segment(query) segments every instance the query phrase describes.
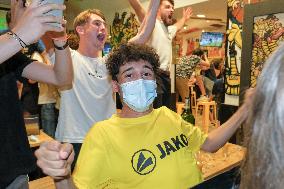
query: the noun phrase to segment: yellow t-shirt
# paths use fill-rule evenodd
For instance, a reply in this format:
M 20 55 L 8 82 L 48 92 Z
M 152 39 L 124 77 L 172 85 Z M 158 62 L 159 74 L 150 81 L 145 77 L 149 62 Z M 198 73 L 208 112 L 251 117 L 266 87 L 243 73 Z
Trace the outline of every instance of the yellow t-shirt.
M 200 129 L 182 120 L 181 116 L 164 107 L 152 111 L 149 115 L 136 118 L 120 118 L 115 114 L 108 120 L 100 122 L 93 126 L 87 135 L 81 149 L 75 170 L 73 175 L 73 179 L 77 187 L 81 189 L 95 189 L 99 188 L 110 189 L 135 189 L 154 189 L 158 188 L 169 189 L 184 189 L 196 185 L 202 181 L 201 173 L 197 166 L 194 156 L 206 139 L 207 135 L 203 134 Z

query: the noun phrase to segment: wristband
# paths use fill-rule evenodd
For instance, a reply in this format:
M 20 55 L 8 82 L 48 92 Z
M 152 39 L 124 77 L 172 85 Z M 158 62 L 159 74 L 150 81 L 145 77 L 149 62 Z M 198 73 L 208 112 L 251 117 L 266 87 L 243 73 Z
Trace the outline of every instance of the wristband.
M 10 30 L 10 31 L 7 32 L 7 34 L 11 36 L 13 38 L 20 43 L 21 47 L 23 48 L 27 47 L 27 45 L 17 34 Z
M 62 50 L 66 49 L 66 48 L 68 45 L 68 41 L 66 41 L 66 43 L 61 47 L 60 47 L 54 44 L 56 43 L 53 42 L 54 48 L 58 50 Z

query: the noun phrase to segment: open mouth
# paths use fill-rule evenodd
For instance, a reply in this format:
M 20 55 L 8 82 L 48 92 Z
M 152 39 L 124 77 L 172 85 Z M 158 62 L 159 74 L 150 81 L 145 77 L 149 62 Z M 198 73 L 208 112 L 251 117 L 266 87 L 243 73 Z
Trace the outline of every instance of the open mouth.
M 106 36 L 104 33 L 100 33 L 97 35 L 97 39 L 102 42 L 103 42 Z

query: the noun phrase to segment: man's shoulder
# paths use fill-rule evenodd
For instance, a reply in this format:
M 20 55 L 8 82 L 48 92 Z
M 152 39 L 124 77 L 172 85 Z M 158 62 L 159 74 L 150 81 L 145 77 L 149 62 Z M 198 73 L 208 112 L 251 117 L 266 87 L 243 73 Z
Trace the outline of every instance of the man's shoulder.
M 88 133 L 102 133 L 107 131 L 105 130 L 108 130 L 113 123 L 113 121 L 112 123 L 113 119 L 111 116 L 111 118 L 97 122 L 92 126 Z
M 172 111 L 172 110 L 165 106 L 163 106 L 154 110 L 160 115 L 163 115 L 164 114 L 168 116 L 169 115 L 174 115 L 175 117 L 176 113 L 177 112 Z

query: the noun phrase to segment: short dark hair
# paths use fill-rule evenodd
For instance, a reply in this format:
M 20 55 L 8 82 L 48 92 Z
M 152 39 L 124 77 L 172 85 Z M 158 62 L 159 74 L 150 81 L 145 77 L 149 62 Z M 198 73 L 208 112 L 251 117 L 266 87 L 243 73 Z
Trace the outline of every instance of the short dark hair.
M 174 7 L 174 0 L 161 0 L 160 3 L 161 5 L 162 1 L 166 1 L 170 2 Z
M 121 44 L 118 48 L 113 50 L 110 54 L 106 62 L 106 66 L 113 80 L 117 81 L 117 75 L 119 72 L 119 68 L 123 65 L 129 62 L 143 60 L 149 62 L 152 66 L 155 76 L 160 65 L 159 58 L 158 54 L 156 52 L 153 48 L 148 46 L 144 44 L 137 44 L 129 43 L 127 44 Z
M 106 20 L 104 15 L 100 10 L 96 9 L 88 9 L 82 12 L 78 15 L 76 17 L 74 20 L 73 25 L 75 34 L 78 36 L 79 36 L 76 30 L 77 25 L 78 26 L 82 26 L 85 25 L 88 21 L 91 15 L 94 14 L 100 16 L 105 22 Z
M 220 65 L 221 65 L 223 60 L 221 59 L 223 58 L 214 58 L 213 60 L 212 58 L 211 64 L 213 64 L 215 69 L 220 69 Z
M 203 54 L 204 56 L 204 51 L 202 49 L 198 48 L 194 50 L 193 49 L 192 55 L 195 55 L 201 57 Z

